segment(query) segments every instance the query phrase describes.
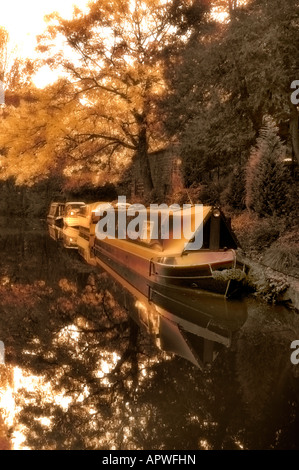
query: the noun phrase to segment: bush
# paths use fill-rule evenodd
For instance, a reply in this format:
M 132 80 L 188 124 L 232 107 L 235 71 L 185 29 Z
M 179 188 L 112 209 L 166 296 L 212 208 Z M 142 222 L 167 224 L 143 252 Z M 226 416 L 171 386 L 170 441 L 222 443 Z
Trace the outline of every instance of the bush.
M 257 141 L 256 147 L 252 150 L 246 171 L 246 205 L 248 209 L 253 211 L 262 217 L 273 216 L 287 216 L 293 210 L 296 203 L 296 185 L 290 171 L 283 163 L 283 159 L 286 154 L 286 148 L 282 143 L 278 135 L 278 129 L 275 125 L 272 119 L 268 117 Z
M 166 199 L 167 204 L 171 205 L 172 204 L 178 204 L 181 206 L 184 204 L 196 204 L 201 203 L 200 197 L 201 189 L 201 185 L 193 184 L 192 186 L 188 188 L 180 187 L 176 190 Z
M 282 236 L 274 243 L 271 246 L 265 253 L 263 259 L 263 263 L 264 263 L 273 269 L 286 274 L 297 276 L 299 277 L 299 231 L 293 231 Z
M 194 204 L 200 204 L 212 206 L 220 204 L 221 194 L 223 191 L 223 182 L 212 182 L 206 183 L 194 184 L 188 188 L 181 188 L 176 192 L 169 198 L 168 202 L 180 204 L 180 205 L 193 203 Z
M 277 240 L 281 232 L 284 228 L 283 222 L 275 217 L 270 218 L 270 217 L 261 219 L 256 214 L 252 214 L 248 212 L 244 212 L 240 216 L 236 217 L 232 220 L 232 227 L 243 249 L 249 251 L 261 252 L 266 248 L 271 246 L 271 244 Z
M 210 182 L 203 184 L 202 183 L 200 194 L 200 200 L 202 204 L 207 205 L 213 205 L 213 206 L 222 204 L 221 203 L 221 195 L 224 189 L 224 184 L 221 180 L 218 182 Z
M 228 185 L 221 197 L 221 201 L 224 206 L 228 205 L 231 208 L 237 210 L 244 210 L 246 207 L 245 201 L 246 197 L 245 184 L 246 186 L 246 177 L 244 168 L 239 164 L 234 170 L 232 174 Z

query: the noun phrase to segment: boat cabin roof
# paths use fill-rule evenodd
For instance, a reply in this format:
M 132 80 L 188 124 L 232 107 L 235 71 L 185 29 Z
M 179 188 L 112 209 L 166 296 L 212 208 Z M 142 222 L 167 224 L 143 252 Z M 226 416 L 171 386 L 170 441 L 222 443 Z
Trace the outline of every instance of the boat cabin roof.
M 138 215 L 138 210 L 134 205 L 134 215 L 127 212 L 129 207 L 119 206 L 107 203 L 101 203 L 92 210 L 95 214 L 100 204 L 103 218 L 112 209 L 115 213 L 116 238 L 120 237 L 118 224 L 120 219 L 121 213 L 126 212 L 127 234 L 127 241 L 147 247 L 165 253 L 176 253 L 178 254 L 190 251 L 197 251 L 200 249 L 211 249 L 215 250 L 228 248 L 237 248 L 238 244 L 236 239 L 230 228 L 229 224 L 220 210 L 211 206 L 207 206 L 197 205 L 184 208 L 174 207 L 172 211 L 168 208 L 151 208 L 146 209 L 146 217 L 143 217 L 143 226 L 139 228 L 140 238 L 130 236 L 130 224 Z M 142 205 L 139 213 L 145 212 L 144 207 Z M 108 209 L 104 211 L 105 204 Z
M 82 205 L 79 211 L 78 216 L 87 217 L 91 215 L 92 213 L 96 213 L 97 208 L 102 205 L 107 204 L 104 202 L 94 202 L 96 203 L 86 204 Z
M 63 203 L 52 203 L 49 210 L 48 215 L 48 217 L 54 218 L 55 217 L 62 217 L 64 212 L 65 204 Z
M 65 203 L 61 202 L 52 202 L 50 207 L 52 208 L 53 207 L 61 206 L 65 206 Z
M 85 203 L 83 202 L 69 202 L 65 203 L 66 208 L 67 207 L 72 206 L 70 207 L 74 207 L 81 206 L 79 207 L 85 206 Z

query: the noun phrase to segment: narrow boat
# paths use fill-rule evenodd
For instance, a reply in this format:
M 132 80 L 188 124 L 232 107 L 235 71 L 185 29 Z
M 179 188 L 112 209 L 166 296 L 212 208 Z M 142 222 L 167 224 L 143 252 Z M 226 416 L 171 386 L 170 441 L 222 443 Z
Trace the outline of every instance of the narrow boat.
M 90 247 L 90 242 L 86 238 L 82 236 L 82 232 L 79 232 L 77 239 L 77 243 L 78 251 L 79 255 L 84 259 L 86 263 L 90 265 L 95 266 L 97 265 L 94 254 L 93 253 Z
M 49 225 L 54 225 L 62 227 L 65 207 L 65 203 L 57 202 L 53 202 L 50 207 L 49 212 L 47 216 L 47 221 Z
M 50 236 L 53 240 L 57 242 L 62 240 L 63 238 L 63 234 L 62 230 L 59 226 L 50 224 L 48 224 L 48 232 Z
M 85 202 L 69 202 L 65 204 L 64 213 L 64 218 L 63 216 L 64 224 L 65 226 L 74 227 L 78 227 L 79 225 L 78 214 L 81 208 L 85 206 Z
M 237 262 L 237 251 L 238 243 L 227 220 L 218 208 L 203 207 L 201 219 L 196 218 L 197 207 L 191 207 L 188 212 L 177 209 L 169 217 L 169 237 L 163 237 L 162 224 L 163 211 L 158 211 L 159 230 L 155 233 L 150 217 L 146 217 L 139 237 L 132 239 L 131 224 L 133 217 L 128 215 L 129 205 L 113 204 L 99 202 L 81 206 L 77 214 L 78 227 L 65 226 L 62 232 L 65 248 L 78 248 L 80 255 L 88 264 L 102 268 L 116 281 L 113 295 L 129 312 L 130 316 L 152 336 L 157 346 L 163 351 L 176 354 L 186 359 L 202 369 L 213 362 L 221 348 L 231 346 L 233 334 L 243 325 L 247 317 L 246 304 L 235 295 L 241 289 L 245 275 L 245 266 Z M 103 237 L 102 229 L 100 224 L 111 209 L 115 212 L 115 237 Z M 190 217 L 192 228 L 192 235 L 184 233 L 184 217 Z M 126 215 L 126 236 L 120 237 L 120 223 Z M 201 230 L 202 236 L 202 246 L 194 248 L 194 241 Z
M 69 249 L 78 250 L 78 242 L 79 230 L 75 227 L 69 226 L 65 226 L 62 230 L 62 234 L 63 244 L 65 248 Z
M 175 354 L 189 361 L 203 370 L 213 363 L 221 349 L 231 347 L 233 337 L 244 324 L 247 318 L 247 311 L 246 302 L 232 301 L 228 303 L 224 297 L 206 294 L 197 299 L 196 309 L 192 312 L 188 307 L 188 299 L 181 297 L 179 303 L 182 307 L 176 313 L 168 311 L 151 301 L 114 270 L 97 258 L 98 264 L 110 276 L 109 289 L 113 296 L 128 312 L 131 318 L 143 329 L 149 334 L 153 341 L 160 350 L 168 353 Z
M 152 229 L 150 219 L 143 231 L 145 235 L 134 240 L 128 236 L 124 239 L 103 237 L 99 230 L 99 223 L 96 227 L 93 250 L 95 255 L 125 278 L 150 299 L 152 291 L 159 289 L 160 291 L 167 290 L 188 289 L 192 291 L 204 291 L 220 295 L 227 298 L 240 288 L 245 277 L 245 266 L 238 264 L 236 252 L 238 245 L 237 241 L 221 211 L 212 207 L 204 207 L 202 220 L 196 216 L 197 207 L 193 206 L 187 213 L 181 209 L 173 212 L 169 217 L 169 236 L 165 240 L 161 235 L 161 228 L 155 239 L 149 235 Z M 178 225 L 174 220 L 181 219 L 189 217 L 194 228 L 192 239 L 186 238 L 182 228 L 184 224 Z M 202 245 L 200 249 L 194 249 L 192 245 L 197 235 L 202 230 Z M 116 227 L 119 219 L 124 216 L 119 213 L 124 210 L 115 208 L 116 212 Z M 177 226 L 181 227 L 179 235 L 175 231 Z M 130 218 L 128 218 L 128 230 L 130 226 Z M 200 219 L 199 226 L 194 226 Z
M 78 250 L 79 253 L 86 262 L 91 265 L 96 266 L 96 262 L 93 250 L 91 250 L 94 243 L 95 235 L 96 224 L 99 219 L 95 217 L 96 210 L 100 205 L 107 204 L 102 202 L 97 202 L 90 204 L 86 204 L 80 207 L 77 215 L 78 221 L 78 228 L 79 232 L 77 240 Z
M 96 202 L 91 204 L 85 204 L 82 206 L 80 208 L 77 215 L 79 232 L 80 237 L 84 239 L 89 242 L 90 248 L 94 242 L 96 223 L 100 220 L 96 216 L 96 211 L 98 207 L 107 204 L 103 202 Z

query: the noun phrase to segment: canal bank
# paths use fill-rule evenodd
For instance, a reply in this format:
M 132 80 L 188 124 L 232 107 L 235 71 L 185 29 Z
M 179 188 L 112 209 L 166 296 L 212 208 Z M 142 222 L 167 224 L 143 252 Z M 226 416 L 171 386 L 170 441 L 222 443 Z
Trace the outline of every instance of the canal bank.
M 260 261 L 254 260 L 246 255 L 244 252 L 239 252 L 239 259 L 247 265 L 248 271 L 247 281 L 249 289 L 254 291 L 254 294 L 270 303 L 284 303 L 295 309 L 299 312 L 299 278 L 287 274 L 273 269 Z

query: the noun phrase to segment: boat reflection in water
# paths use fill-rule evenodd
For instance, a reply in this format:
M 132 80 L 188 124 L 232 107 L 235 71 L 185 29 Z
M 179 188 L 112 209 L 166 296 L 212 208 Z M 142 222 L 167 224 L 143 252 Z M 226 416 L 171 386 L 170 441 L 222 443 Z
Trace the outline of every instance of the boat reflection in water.
M 48 231 L 50 236 L 54 241 L 58 242 L 62 242 L 63 246 L 67 249 L 78 250 L 78 245 L 79 229 L 75 227 L 63 226 L 63 228 L 54 225 L 48 224 Z
M 57 242 L 62 240 L 63 239 L 63 235 L 62 228 L 58 227 L 60 226 L 53 225 L 48 223 L 48 231 L 50 236 L 53 240 Z
M 180 302 L 180 308 L 175 312 L 150 301 L 124 279 L 103 263 L 97 259 L 98 263 L 111 277 L 110 291 L 118 301 L 128 312 L 138 325 L 149 334 L 158 348 L 162 351 L 180 356 L 202 369 L 212 364 L 221 350 L 231 346 L 233 336 L 247 320 L 247 308 L 244 302 L 236 300 L 229 303 L 223 299 L 208 294 L 201 296 L 197 309 L 191 310 L 187 298 L 181 297 Z
M 64 226 L 62 230 L 62 234 L 63 244 L 65 248 L 69 249 L 78 250 L 78 241 L 79 231 L 78 227 Z
M 244 267 L 238 265 L 235 250 L 237 242 L 217 211 L 213 218 L 213 208 L 204 208 L 204 247 L 200 252 L 179 254 L 177 240 L 174 255 L 169 248 L 169 240 L 166 250 L 155 241 L 153 249 L 146 244 L 124 240 L 109 240 L 105 242 L 97 238 L 96 228 L 99 218 L 96 214 L 96 209 L 102 202 L 83 206 L 77 214 L 78 226 L 72 227 L 65 225 L 60 229 L 54 225 L 49 225 L 50 236 L 55 240 L 62 243 L 65 248 L 77 249 L 80 256 L 90 265 L 97 266 L 107 272 L 111 280 L 110 290 L 120 305 L 124 307 L 139 326 L 147 331 L 157 346 L 163 351 L 179 355 L 202 369 L 212 364 L 220 351 L 231 346 L 234 333 L 238 332 L 247 319 L 247 304 L 235 295 L 240 279 L 227 279 L 227 273 L 234 270 L 244 273 Z M 180 243 L 185 247 L 187 243 Z M 185 262 L 190 258 L 190 263 Z

